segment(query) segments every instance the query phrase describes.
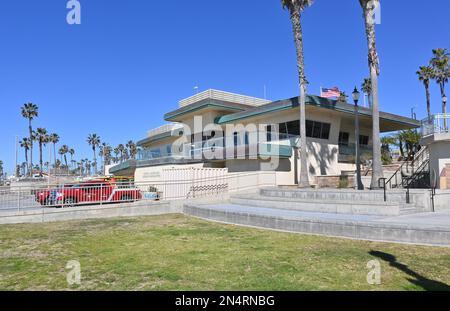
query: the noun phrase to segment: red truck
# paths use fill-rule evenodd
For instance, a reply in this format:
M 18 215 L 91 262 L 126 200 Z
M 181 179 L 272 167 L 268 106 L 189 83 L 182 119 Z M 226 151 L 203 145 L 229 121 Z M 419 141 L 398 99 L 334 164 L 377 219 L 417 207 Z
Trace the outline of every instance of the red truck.
M 142 192 L 132 183 L 117 183 L 113 181 L 103 180 L 91 180 L 79 184 L 67 185 L 63 185 L 56 188 L 40 190 L 35 193 L 36 201 L 40 203 L 43 206 L 54 206 L 58 207 L 65 206 L 73 206 L 79 204 L 92 204 L 109 203 L 130 202 L 137 201 L 142 199 Z

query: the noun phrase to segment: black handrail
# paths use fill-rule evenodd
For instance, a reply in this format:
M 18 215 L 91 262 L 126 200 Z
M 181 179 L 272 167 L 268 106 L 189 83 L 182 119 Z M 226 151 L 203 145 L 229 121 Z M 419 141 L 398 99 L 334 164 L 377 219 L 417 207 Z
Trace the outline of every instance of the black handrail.
M 397 177 L 400 172 L 404 172 L 403 171 L 404 166 L 408 166 L 411 163 L 412 170 L 414 170 L 414 163 L 416 162 L 416 158 L 420 158 L 423 159 L 423 156 L 426 151 L 428 151 L 428 147 L 423 147 L 415 156 L 412 161 L 405 160 L 402 164 L 389 179 L 387 179 L 385 186 L 386 188 L 389 183 L 391 189 L 392 187 L 392 181 L 395 177 L 395 186 L 398 187 L 398 179 Z M 403 177 L 402 179 L 402 184 L 403 182 Z
M 409 204 L 410 204 L 410 190 L 412 185 L 414 181 L 417 181 L 419 176 L 423 173 L 425 172 L 425 170 L 427 167 L 427 165 L 429 170 L 429 166 L 430 160 L 426 160 L 428 161 L 423 162 L 416 172 L 412 177 L 408 178 L 406 187 L 407 191 L 406 196 L 406 203 Z M 432 188 L 431 184 L 430 187 L 431 188 Z
M 379 188 L 382 188 L 384 192 L 384 202 L 387 202 L 387 197 L 386 188 L 387 184 L 386 182 L 386 178 L 381 178 L 378 180 L 378 184 Z M 380 182 L 383 181 L 382 186 L 381 186 Z

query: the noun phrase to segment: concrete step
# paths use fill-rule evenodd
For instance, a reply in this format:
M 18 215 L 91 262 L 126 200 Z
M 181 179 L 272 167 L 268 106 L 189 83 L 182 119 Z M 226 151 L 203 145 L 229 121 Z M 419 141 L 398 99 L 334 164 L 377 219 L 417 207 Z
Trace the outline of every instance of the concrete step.
M 384 191 L 361 191 L 337 189 L 322 189 L 318 190 L 310 189 L 294 189 L 272 188 L 265 188 L 260 190 L 260 195 L 266 197 L 291 198 L 306 200 L 321 200 L 337 202 L 343 201 L 348 202 L 384 202 Z M 399 189 L 397 190 L 392 190 L 388 191 L 387 198 L 388 203 L 396 203 L 401 204 L 406 202 L 406 191 Z M 414 192 L 411 196 L 411 202 L 416 202 Z
M 343 214 L 365 215 L 384 216 L 393 216 L 400 215 L 403 209 L 410 211 L 416 210 L 417 207 L 410 205 L 404 205 L 397 203 L 392 203 L 381 201 L 360 201 L 356 200 L 342 201 L 325 200 L 278 197 L 270 197 L 257 195 L 245 194 L 235 195 L 230 197 L 230 201 L 232 204 L 256 207 L 312 212 Z

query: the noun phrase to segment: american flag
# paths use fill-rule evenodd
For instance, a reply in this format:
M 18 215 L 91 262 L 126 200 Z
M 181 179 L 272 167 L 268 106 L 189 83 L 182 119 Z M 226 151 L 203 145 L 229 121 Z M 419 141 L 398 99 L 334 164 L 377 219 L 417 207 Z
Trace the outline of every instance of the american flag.
M 332 98 L 341 96 L 340 95 L 340 91 L 338 87 L 334 87 L 332 88 L 321 88 L 321 97 L 328 98 Z

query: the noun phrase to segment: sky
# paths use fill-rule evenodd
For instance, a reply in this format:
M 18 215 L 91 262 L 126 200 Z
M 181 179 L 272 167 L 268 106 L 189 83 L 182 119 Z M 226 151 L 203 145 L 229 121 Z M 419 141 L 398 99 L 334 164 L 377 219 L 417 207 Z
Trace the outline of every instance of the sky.
M 145 137 L 148 130 L 164 124 L 163 114 L 177 108 L 178 101 L 195 94 L 194 86 L 198 86 L 200 91 L 212 88 L 263 98 L 265 85 L 268 99 L 276 100 L 298 96 L 296 59 L 291 26 L 288 13 L 282 9 L 279 0 L 182 0 L 160 1 L 136 0 L 81 0 L 81 25 L 68 25 L 66 0 L 0 0 L 0 159 L 9 173 L 13 172 L 15 157 L 15 137 L 27 137 L 27 122 L 20 114 L 20 107 L 28 101 L 39 105 L 39 117 L 32 122 L 34 127 L 43 127 L 60 135 L 62 143 L 76 149 L 75 159 L 94 157 L 86 141 L 88 134 L 95 133 L 114 147 L 131 139 L 136 141 Z M 450 48 L 450 25 L 448 21 L 450 1 L 446 0 L 381 0 L 381 23 L 376 30 L 381 67 L 380 84 L 380 110 L 410 117 L 412 107 L 416 107 L 418 119 L 426 115 L 425 93 L 415 74 L 419 66 L 428 64 L 432 48 Z M 310 83 L 308 93 L 319 94 L 320 87 L 339 87 L 348 94 L 368 76 L 367 49 L 361 9 L 357 0 L 317 0 L 303 15 L 303 22 L 306 74 Z M 438 87 L 432 83 L 432 112 L 440 112 L 440 97 Z M 19 152 L 19 163 L 24 161 L 23 151 Z

